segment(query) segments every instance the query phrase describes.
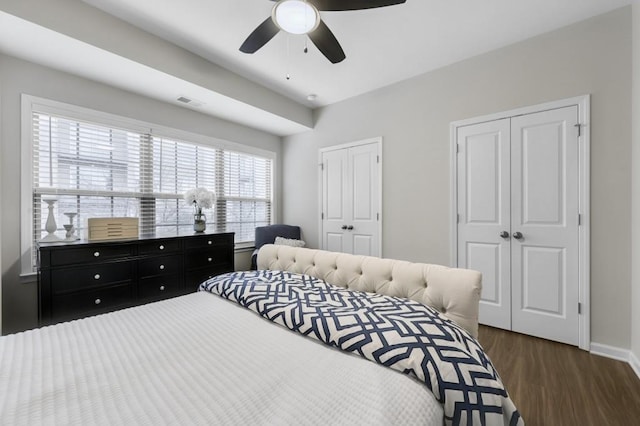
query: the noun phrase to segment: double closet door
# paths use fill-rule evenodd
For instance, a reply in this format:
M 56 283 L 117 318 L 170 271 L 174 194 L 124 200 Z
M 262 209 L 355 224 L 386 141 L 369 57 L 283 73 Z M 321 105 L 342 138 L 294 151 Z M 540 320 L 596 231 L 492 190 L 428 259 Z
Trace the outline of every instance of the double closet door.
M 380 172 L 380 140 L 358 142 L 338 147 L 321 150 L 321 178 L 320 182 L 322 198 L 321 228 L 322 248 L 326 250 L 371 256 L 381 256 L 380 232 L 381 228 L 380 217 L 381 185 Z
M 461 127 L 457 128 L 457 204 L 458 208 L 457 243 L 458 266 L 477 270 L 483 273 L 483 287 L 480 305 L 480 323 L 578 346 L 579 338 L 579 149 L 578 105 L 562 108 Z

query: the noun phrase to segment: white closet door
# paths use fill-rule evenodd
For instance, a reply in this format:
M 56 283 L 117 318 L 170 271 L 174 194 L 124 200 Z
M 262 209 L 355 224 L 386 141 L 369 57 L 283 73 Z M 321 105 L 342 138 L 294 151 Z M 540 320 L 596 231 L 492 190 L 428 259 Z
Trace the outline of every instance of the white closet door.
M 322 169 L 322 248 L 326 250 L 371 256 L 380 256 L 380 228 L 379 224 L 380 192 L 380 184 L 379 143 L 354 144 L 348 147 L 326 150 L 321 153 Z
M 378 144 L 369 144 L 349 148 L 348 153 L 350 187 L 348 193 L 352 206 L 351 219 L 347 230 L 352 248 L 350 253 L 369 256 L 378 256 L 379 248 L 378 224 L 377 219 L 379 200 L 379 168 L 377 163 L 378 153 Z
M 578 345 L 579 331 L 578 302 L 579 292 L 578 177 L 578 110 L 576 106 L 515 117 L 511 121 L 512 165 L 511 217 L 512 233 L 512 330 L 570 344 Z
M 511 328 L 510 235 L 510 119 L 494 121 L 458 128 L 457 140 L 459 153 L 457 157 L 458 183 L 458 266 L 480 271 L 483 276 L 479 318 L 481 323 L 507 329 Z
M 343 228 L 350 220 L 352 214 L 350 201 L 348 179 L 348 150 L 323 151 L 322 156 L 323 171 L 322 176 L 323 203 L 322 238 L 322 249 L 339 252 L 351 252 L 352 248 L 349 236 Z

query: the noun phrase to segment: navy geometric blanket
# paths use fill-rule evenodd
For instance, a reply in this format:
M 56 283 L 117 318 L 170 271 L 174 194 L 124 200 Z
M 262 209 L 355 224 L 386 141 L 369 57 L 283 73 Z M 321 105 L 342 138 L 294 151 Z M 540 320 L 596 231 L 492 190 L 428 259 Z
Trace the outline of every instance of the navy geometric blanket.
M 349 290 L 327 284 L 323 280 L 306 275 L 280 271 L 249 271 L 221 275 L 202 283 L 200 290 L 208 291 L 235 302 L 278 324 L 347 352 L 356 353 L 365 358 L 413 377 L 426 385 L 444 407 L 444 423 L 455 425 L 525 425 L 506 391 L 495 369 L 478 342 L 463 329 L 428 306 L 406 299 Z

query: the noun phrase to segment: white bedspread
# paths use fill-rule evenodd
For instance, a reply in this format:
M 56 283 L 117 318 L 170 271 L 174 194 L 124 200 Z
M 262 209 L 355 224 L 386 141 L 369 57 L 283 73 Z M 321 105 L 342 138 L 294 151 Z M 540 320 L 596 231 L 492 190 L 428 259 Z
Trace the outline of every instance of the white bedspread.
M 200 292 L 169 300 L 95 317 L 7 336 L 0 338 L 0 425 L 173 424 L 177 425 L 204 424 L 350 424 L 410 424 L 442 425 L 442 409 L 426 386 L 407 376 L 355 356 L 343 353 L 275 325 L 251 312 L 209 293 Z

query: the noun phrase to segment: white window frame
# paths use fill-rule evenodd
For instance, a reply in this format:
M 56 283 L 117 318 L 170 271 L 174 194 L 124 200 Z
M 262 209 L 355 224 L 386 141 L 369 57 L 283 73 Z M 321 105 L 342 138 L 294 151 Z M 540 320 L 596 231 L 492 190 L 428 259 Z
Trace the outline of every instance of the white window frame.
M 26 276 L 34 274 L 32 265 L 33 253 L 33 202 L 32 198 L 33 186 L 33 134 L 32 115 L 35 111 L 82 121 L 97 123 L 118 128 L 123 128 L 144 133 L 149 133 L 154 136 L 178 140 L 267 158 L 272 161 L 271 204 L 271 223 L 275 223 L 278 213 L 278 195 L 277 191 L 279 175 L 277 171 L 279 166 L 276 152 L 262 149 L 234 142 L 172 128 L 157 124 L 121 116 L 26 94 L 21 94 L 21 243 L 21 275 Z M 249 248 L 252 243 L 236 244 L 237 249 Z

